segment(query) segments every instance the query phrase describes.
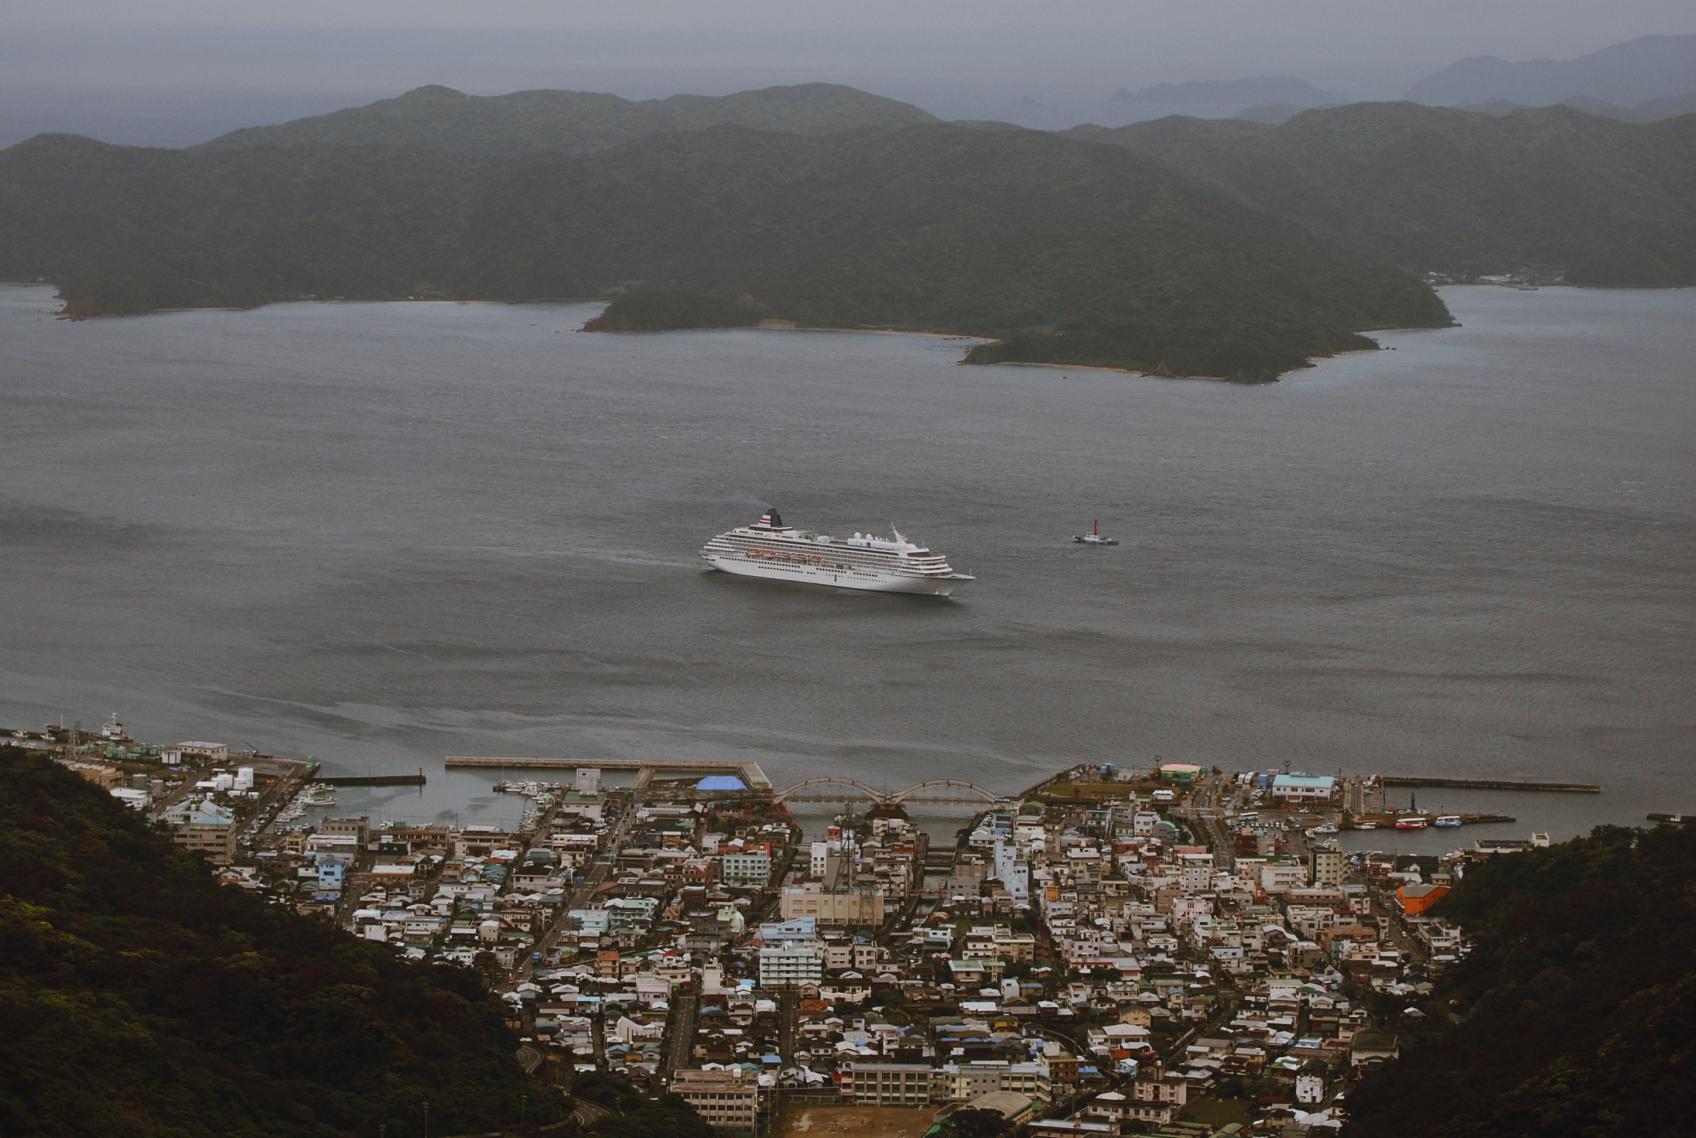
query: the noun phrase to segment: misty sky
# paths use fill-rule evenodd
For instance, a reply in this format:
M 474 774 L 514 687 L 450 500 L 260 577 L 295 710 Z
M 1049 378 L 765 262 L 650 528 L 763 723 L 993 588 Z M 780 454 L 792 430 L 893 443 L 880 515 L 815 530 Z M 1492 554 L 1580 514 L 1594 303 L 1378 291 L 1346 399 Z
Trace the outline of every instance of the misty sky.
M 1090 119 L 1115 89 L 1161 82 L 1290 74 L 1354 98 L 1394 98 L 1416 79 L 1468 55 L 1493 54 L 1509 59 L 1568 58 L 1643 34 L 1696 33 L 1696 4 L 1681 0 L 981 0 L 787 0 L 488 0 L 270 0 L 0 0 L 0 146 L 44 130 L 72 130 L 115 141 L 177 145 L 199 141 L 233 127 L 296 117 L 440 83 L 480 94 L 543 87 L 609 91 L 629 97 L 725 92 L 780 83 L 837 81 L 913 102 L 945 117 L 994 117 L 1053 127 Z

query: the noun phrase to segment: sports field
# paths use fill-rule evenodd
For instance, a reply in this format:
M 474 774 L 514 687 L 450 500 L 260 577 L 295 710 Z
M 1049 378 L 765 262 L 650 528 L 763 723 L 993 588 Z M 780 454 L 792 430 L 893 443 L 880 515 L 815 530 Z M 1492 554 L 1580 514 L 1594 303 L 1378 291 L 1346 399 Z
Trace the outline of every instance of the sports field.
M 797 1105 L 787 1112 L 783 1127 L 774 1138 L 920 1138 L 934 1124 L 936 1109 L 857 1106 L 825 1106 Z

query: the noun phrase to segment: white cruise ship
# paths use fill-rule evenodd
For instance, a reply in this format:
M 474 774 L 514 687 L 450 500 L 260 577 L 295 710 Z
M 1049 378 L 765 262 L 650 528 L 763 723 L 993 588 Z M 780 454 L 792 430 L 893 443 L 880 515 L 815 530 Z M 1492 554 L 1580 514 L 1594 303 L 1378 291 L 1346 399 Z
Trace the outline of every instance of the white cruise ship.
M 735 574 L 841 588 L 940 596 L 945 597 L 974 577 L 954 571 L 943 556 L 907 540 L 898 530 L 892 540 L 858 532 L 843 540 L 784 525 L 776 509 L 768 509 L 755 524 L 738 527 L 711 539 L 700 552 L 704 560 L 715 568 Z

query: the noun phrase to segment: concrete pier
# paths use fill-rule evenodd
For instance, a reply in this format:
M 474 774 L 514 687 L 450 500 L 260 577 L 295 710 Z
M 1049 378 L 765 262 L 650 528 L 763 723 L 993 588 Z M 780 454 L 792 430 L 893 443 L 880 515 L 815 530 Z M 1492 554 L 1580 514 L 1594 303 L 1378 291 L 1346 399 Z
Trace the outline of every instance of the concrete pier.
M 1386 786 L 1558 792 L 1596 794 L 1603 789 L 1599 784 L 1492 778 L 1456 778 L 1448 777 L 1383 775 L 1380 781 Z

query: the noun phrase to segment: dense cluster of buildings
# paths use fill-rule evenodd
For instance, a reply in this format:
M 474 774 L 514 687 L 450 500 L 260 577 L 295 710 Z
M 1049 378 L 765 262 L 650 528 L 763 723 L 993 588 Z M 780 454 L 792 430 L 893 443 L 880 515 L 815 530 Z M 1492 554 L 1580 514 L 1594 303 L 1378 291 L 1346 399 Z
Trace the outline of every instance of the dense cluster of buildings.
M 235 862 L 250 838 L 302 789 L 317 765 L 309 760 L 246 753 L 234 755 L 224 742 L 187 741 L 165 746 L 143 744 L 132 738 L 115 715 L 97 731 L 85 731 L 76 726 L 51 725 L 39 731 L 0 730 L 0 746 L 47 756 L 167 829 L 175 842 L 224 866 Z
M 466 856 L 440 836 L 387 830 L 375 844 L 382 856 L 417 865 L 433 896 L 362 893 L 353 928 L 412 950 L 485 957 L 501 975 L 516 1026 L 563 1065 L 607 1068 L 653 1090 L 678 1093 L 720 1129 L 763 1133 L 781 1104 L 992 1110 L 1040 1135 L 1210 1134 L 1221 1126 L 1320 1134 L 1341 1124 L 1340 1095 L 1365 1067 L 1396 1054 L 1396 1035 L 1370 1009 L 1408 1002 L 1465 949 L 1456 930 L 1426 911 L 1454 871 L 1388 856 L 1351 855 L 1321 835 L 1331 797 L 1207 772 L 1142 772 L 1133 778 L 1080 769 L 978 815 L 951 847 L 932 851 L 928 836 L 895 811 L 840 816 L 813 842 L 769 798 L 676 786 L 667 795 L 543 787 L 537 825 Z
M 293 825 L 309 772 L 228 755 L 218 744 L 187 743 L 154 754 L 59 755 L 62 762 L 150 814 L 184 846 L 207 854 L 224 880 L 327 918 L 407 955 L 481 968 L 504 994 L 513 1025 L 560 1070 L 602 1069 L 683 1098 L 718 1129 L 764 1134 L 787 1105 L 993 1110 L 1037 1136 L 1210 1135 L 1221 1129 L 1320 1135 L 1340 1126 L 1344 1093 L 1362 1069 L 1397 1054 L 1396 1019 L 1466 947 L 1458 931 L 1432 911 L 1462 866 L 1344 851 L 1330 835 L 1343 803 L 1335 779 L 1292 773 L 1235 776 L 1176 763 L 1145 772 L 1081 766 L 981 812 L 939 846 L 896 808 L 841 814 L 811 841 L 770 791 L 712 777 L 606 788 L 593 767 L 566 782 L 504 785 L 531 800 L 519 827 L 375 824 L 365 817 L 325 816 Z

